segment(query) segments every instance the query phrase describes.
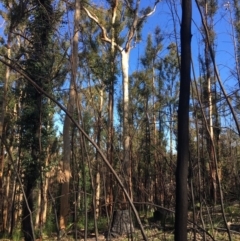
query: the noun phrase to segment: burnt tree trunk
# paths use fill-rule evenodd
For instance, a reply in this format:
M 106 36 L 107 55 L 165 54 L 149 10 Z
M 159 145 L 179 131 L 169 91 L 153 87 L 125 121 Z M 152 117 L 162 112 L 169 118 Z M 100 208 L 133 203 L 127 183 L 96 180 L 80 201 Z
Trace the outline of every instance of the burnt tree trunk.
M 112 226 L 111 231 L 111 236 L 115 238 L 121 236 L 125 234 L 130 235 L 131 235 L 134 230 L 134 226 L 133 226 L 131 214 L 129 209 L 125 209 L 127 210 L 118 210 L 114 211 Z
M 182 12 L 181 35 L 181 66 L 180 73 L 181 77 L 180 82 L 180 95 L 179 99 L 178 120 L 178 145 L 177 149 L 178 153 L 176 175 L 176 208 L 175 231 L 175 241 L 187 241 L 187 223 L 188 201 L 187 182 L 188 172 L 189 150 L 189 104 L 190 92 L 191 70 L 191 26 L 192 4 L 192 0 L 182 0 Z

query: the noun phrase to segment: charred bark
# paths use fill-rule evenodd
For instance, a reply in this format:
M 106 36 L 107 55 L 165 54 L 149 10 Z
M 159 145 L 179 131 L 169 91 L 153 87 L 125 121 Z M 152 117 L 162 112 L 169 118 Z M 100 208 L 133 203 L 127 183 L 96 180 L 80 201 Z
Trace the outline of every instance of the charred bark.
M 178 120 L 178 145 L 177 149 L 178 153 L 176 175 L 176 208 L 175 231 L 175 241 L 187 241 L 187 223 L 188 201 L 187 181 L 188 173 L 189 149 L 189 104 L 190 92 L 191 70 L 191 26 L 192 4 L 192 0 L 182 0 L 182 12 L 181 35 L 181 66 L 180 73 L 181 77 L 180 82 L 180 95 L 179 99 Z

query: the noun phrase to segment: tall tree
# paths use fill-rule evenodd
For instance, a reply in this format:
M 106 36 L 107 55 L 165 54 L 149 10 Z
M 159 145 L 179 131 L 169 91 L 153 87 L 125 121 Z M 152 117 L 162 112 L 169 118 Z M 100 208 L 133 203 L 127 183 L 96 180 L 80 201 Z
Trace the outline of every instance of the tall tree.
M 71 119 L 66 114 L 63 129 L 63 163 L 62 170 L 64 174 L 64 180 L 61 186 L 60 214 L 60 223 L 59 225 L 61 232 L 65 232 L 66 227 L 68 222 L 69 214 L 69 185 L 71 174 L 70 162 L 71 154 Z M 73 33 L 72 48 L 72 52 L 70 61 L 71 67 L 71 78 L 69 88 L 69 99 L 67 105 L 67 109 L 69 113 L 73 116 L 75 106 L 76 94 L 76 84 L 78 64 L 78 46 L 79 32 L 80 10 L 80 0 L 75 0 L 74 26 Z
M 20 142 L 22 164 L 24 172 L 24 189 L 27 199 L 23 204 L 23 212 L 22 227 L 24 236 L 26 241 L 31 241 L 35 239 L 35 234 L 33 222 L 33 217 L 32 213 L 34 208 L 34 190 L 41 176 L 42 167 L 45 157 L 46 146 L 48 145 L 50 135 L 48 126 L 52 126 L 52 107 L 43 95 L 36 90 L 32 85 L 27 82 L 24 84 L 21 99 L 21 103 L 22 107 L 20 119 L 21 128 L 20 135 L 21 135 Z M 56 20 L 51 0 L 43 0 L 41 1 L 32 1 L 29 7 L 35 9 L 31 13 L 26 24 L 26 35 L 30 44 L 25 47 L 24 57 L 22 63 L 25 67 L 26 72 L 34 81 L 38 85 L 47 92 L 52 92 L 52 83 L 51 79 L 52 73 L 52 64 L 53 56 L 51 50 L 53 43 L 51 42 L 53 30 L 57 20 Z M 21 81 L 25 81 L 23 77 Z
M 217 198 L 217 189 L 216 172 L 217 172 L 214 159 L 214 153 L 212 141 L 216 142 L 217 137 L 215 132 L 214 134 L 214 126 L 218 122 L 213 123 L 214 119 L 218 121 L 216 117 L 216 111 L 214 112 L 214 106 L 216 110 L 216 100 L 214 102 L 213 88 L 216 83 L 215 79 L 215 75 L 212 74 L 213 70 L 212 62 L 210 56 L 208 43 L 205 31 L 203 32 L 204 40 L 204 58 L 203 65 L 205 83 L 203 85 L 203 95 L 205 99 L 204 102 L 206 105 L 208 119 L 209 135 L 207 132 L 207 146 L 209 154 L 210 183 L 211 183 L 210 187 L 211 198 L 216 205 Z M 204 1 L 199 3 L 202 8 L 204 12 L 205 24 L 209 30 L 210 38 L 210 45 L 213 46 L 214 44 L 214 37 L 213 22 L 213 18 L 217 10 L 217 5 L 216 1 Z
M 111 36 L 110 34 L 111 42 L 111 57 L 110 61 L 111 67 L 111 76 L 109 82 L 109 87 L 108 108 L 108 130 L 107 151 L 107 158 L 111 164 L 113 164 L 113 160 L 114 156 L 113 157 L 114 130 L 113 126 L 114 120 L 114 88 L 116 69 L 115 61 L 117 53 L 116 54 L 115 40 L 116 42 L 115 36 L 116 38 L 116 31 L 120 31 L 114 27 L 117 21 L 117 11 L 119 3 L 119 0 L 114 0 L 111 5 L 112 9 L 111 26 Z M 108 206 L 108 211 L 110 216 L 112 215 L 113 201 L 112 175 L 111 172 L 108 176 L 106 183 L 106 191 L 107 189 L 106 198 L 106 202 Z
M 9 208 L 10 192 L 7 190 L 10 183 L 6 182 L 6 192 L 4 195 L 3 188 L 3 175 L 5 164 L 5 160 L 6 156 L 4 155 L 5 151 L 4 143 L 6 143 L 6 128 L 7 124 L 6 121 L 6 117 L 11 113 L 7 111 L 9 106 L 9 102 L 10 90 L 9 92 L 10 80 L 11 68 L 7 65 L 5 69 L 5 74 L 3 86 L 3 92 L 1 105 L 0 132 L 0 157 L 1 155 L 0 162 L 0 199 L 0 203 L 2 203 L 3 217 L 0 211 L 0 215 L 3 219 L 3 230 L 7 230 L 7 222 L 9 214 L 8 213 Z M 1 15 L 6 22 L 7 23 L 6 28 L 7 35 L 6 38 L 6 55 L 8 59 L 8 63 L 10 63 L 12 52 L 12 47 L 16 46 L 16 41 L 13 37 L 13 33 L 16 29 L 18 27 L 23 23 L 26 16 L 27 9 L 25 8 L 27 1 L 16 2 L 15 0 L 11 1 L 3 1 L 3 8 L 1 11 Z M 9 170 L 8 181 L 11 175 Z
M 188 195 L 187 180 L 188 174 L 189 152 L 189 105 L 190 93 L 191 71 L 191 32 L 192 10 L 192 0 L 182 0 L 182 10 L 181 33 L 181 58 L 180 81 L 180 94 L 179 98 L 178 119 L 178 127 L 177 150 L 178 155 L 177 159 L 176 180 L 176 201 L 175 234 L 175 241 L 187 241 L 187 224 L 188 202 Z
M 156 1 L 153 8 L 146 8 L 142 10 L 141 14 L 143 15 L 139 16 L 140 8 L 140 0 L 135 1 L 137 2 L 131 2 L 127 1 L 123 2 L 121 11 L 123 14 L 126 10 L 126 17 L 128 22 L 127 29 L 126 28 L 127 33 L 126 38 L 122 40 L 124 43 L 122 47 L 116 38 L 115 43 L 111 42 L 114 40 L 108 37 L 109 34 L 106 27 L 101 22 L 98 17 L 85 7 L 84 9 L 88 16 L 98 25 L 102 32 L 102 40 L 110 44 L 113 44 L 119 52 L 121 56 L 122 83 L 123 93 L 123 157 L 122 166 L 124 175 L 123 179 L 125 184 L 125 188 L 129 191 L 128 192 L 131 198 L 132 196 L 132 179 L 130 153 L 130 144 L 129 121 L 129 59 L 133 41 L 138 41 L 140 31 L 142 27 L 148 16 L 149 16 L 154 12 L 159 1 Z M 132 222 L 130 217 L 128 213 L 128 209 L 126 205 L 126 197 L 122 194 L 122 201 L 120 205 L 120 211 L 114 216 L 119 220 L 113 223 L 113 232 L 120 234 L 126 233 L 130 233 L 133 229 Z M 125 216 L 129 218 L 129 223 L 126 225 L 121 225 L 122 222 L 124 222 Z

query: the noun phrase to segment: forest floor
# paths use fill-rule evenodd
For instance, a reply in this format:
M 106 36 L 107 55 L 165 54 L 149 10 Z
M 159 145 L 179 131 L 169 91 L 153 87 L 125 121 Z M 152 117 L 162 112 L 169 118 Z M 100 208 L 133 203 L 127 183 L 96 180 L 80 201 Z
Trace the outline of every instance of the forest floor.
M 193 225 L 189 223 L 188 232 L 188 241 L 203 241 L 201 240 L 209 241 L 228 241 L 229 237 L 227 231 L 222 222 L 218 222 L 217 224 L 206 228 L 207 231 L 205 232 L 199 228 L 195 228 L 196 232 L 194 232 Z M 165 225 L 164 230 L 159 222 L 157 223 L 149 223 L 144 225 L 144 230 L 147 237 L 149 241 L 174 241 L 174 225 L 172 219 L 168 219 Z M 144 240 L 140 230 L 136 228 L 134 232 L 131 237 L 126 237 L 126 236 L 108 239 L 110 241 L 140 241 Z M 231 237 L 232 241 L 240 241 L 240 222 L 236 222 L 229 225 L 231 232 Z M 94 233 L 89 233 L 88 237 L 85 241 L 103 241 L 107 240 L 104 234 L 99 234 L 97 240 Z M 71 236 L 69 235 L 61 239 L 61 241 L 76 241 L 73 237 L 73 233 Z M 47 237 L 37 241 L 55 241 L 57 240 L 56 236 L 51 238 Z M 84 241 L 84 233 L 82 229 L 79 237 L 77 241 Z M 205 233 L 205 239 L 203 238 Z
M 174 233 L 172 228 L 168 230 L 163 231 L 162 229 L 156 228 L 150 228 L 145 230 L 146 236 L 147 236 L 149 241 L 173 241 L 174 239 Z M 225 241 L 229 240 L 226 230 L 222 229 L 223 230 L 216 230 L 215 229 L 214 234 L 211 238 L 207 233 L 206 236 L 206 241 Z M 56 240 L 63 241 L 85 241 L 84 237 L 80 237 L 76 239 L 69 235 L 60 239 L 60 240 L 54 235 L 50 236 L 52 237 L 45 236 L 41 239 L 36 239 L 36 241 L 58 241 Z M 136 241 L 140 241 L 144 240 L 142 237 L 140 230 L 136 230 L 136 232 L 130 237 L 122 236 L 124 237 L 112 238 L 108 240 L 111 241 L 131 241 L 129 240 Z M 191 230 L 189 230 L 188 235 L 188 240 L 191 241 L 200 241 L 204 240 L 204 237 L 203 232 L 199 232 L 195 234 L 196 236 L 194 237 L 194 232 Z M 87 241 L 106 241 L 104 234 L 99 234 L 97 240 L 94 234 L 90 234 L 86 240 Z M 240 232 L 233 231 L 231 234 L 232 241 L 239 241 L 240 239 Z M 24 239 L 19 238 L 21 239 L 0 239 L 0 241 L 24 241 Z
M 146 236 L 147 236 L 149 241 L 174 241 L 174 233 L 172 227 L 168 230 L 163 231 L 162 229 L 155 228 L 145 229 Z M 228 235 L 225 229 L 221 229 L 223 230 L 216 230 L 214 231 L 214 235 L 211 237 L 206 234 L 206 241 L 228 241 L 229 239 Z M 140 241 L 144 240 L 142 237 L 140 230 L 136 230 L 136 232 L 131 236 L 133 237 L 126 237 L 126 236 L 114 238 L 109 239 L 109 241 L 131 241 L 129 240 L 136 241 Z M 191 241 L 200 241 L 204 240 L 204 237 L 203 232 L 198 231 L 198 233 L 194 234 L 193 230 L 189 230 L 188 235 L 188 240 Z M 102 234 L 98 235 L 98 236 L 97 240 L 94 234 L 92 234 L 85 240 L 88 241 L 106 241 L 106 237 Z M 238 233 L 231 233 L 231 235 L 232 241 L 239 241 L 240 239 L 240 232 Z M 69 237 L 62 238 L 61 241 L 76 241 L 73 237 Z M 39 241 L 44 241 L 42 240 L 51 241 L 55 241 L 58 239 L 56 238 L 45 238 L 41 240 L 36 240 Z M 79 238 L 77 241 L 85 241 L 83 237 Z
M 216 228 L 205 233 L 206 235 L 204 240 L 204 233 L 198 229 L 195 234 L 191 226 L 189 227 L 188 236 L 188 241 L 201 241 L 203 240 L 208 241 L 225 241 L 229 240 L 229 238 L 226 229 L 222 228 Z M 149 241 L 174 241 L 174 235 L 173 226 L 167 226 L 164 231 L 161 227 L 153 226 L 145 227 L 145 233 Z M 36 239 L 36 241 L 85 241 L 81 231 L 81 235 L 76 240 L 71 233 L 71 235 L 67 235 L 61 239 L 57 239 L 57 234 L 52 234 L 50 238 L 50 236 L 45 236 L 41 239 Z M 110 241 L 140 241 L 144 240 L 142 237 L 140 230 L 136 229 L 131 238 L 126 236 L 108 239 Z M 89 234 L 86 241 L 106 241 L 104 234 L 98 234 L 97 240 L 94 233 Z M 240 241 L 240 231 L 231 230 L 231 235 L 232 241 Z M 18 239 L 0 239 L 0 241 L 23 241 L 25 240 L 20 238 Z M 240 225 L 234 226 L 232 227 L 235 228 L 240 229 Z
M 230 239 L 223 221 L 221 210 L 218 208 L 213 209 L 203 210 L 202 213 L 196 212 L 196 216 L 199 224 L 201 219 L 204 221 L 204 225 L 196 226 L 194 228 L 193 224 L 189 223 L 188 230 L 188 241 L 199 241 L 203 240 L 208 241 L 226 241 L 230 240 Z M 145 233 L 149 241 L 174 241 L 174 220 L 173 216 L 168 216 L 165 220 L 165 224 L 164 229 L 160 221 L 156 222 L 153 222 L 152 217 L 146 219 L 146 218 L 141 217 L 144 227 Z M 74 230 L 69 231 L 66 236 L 65 236 L 60 239 L 57 238 L 57 234 L 53 233 L 44 236 L 40 239 L 35 240 L 38 241 L 105 241 L 106 239 L 104 232 L 105 226 L 104 224 L 100 230 L 97 239 L 94 233 L 89 231 L 87 239 L 84 239 L 84 229 L 78 230 L 78 237 L 76 240 L 74 237 Z M 240 241 L 240 204 L 236 204 L 226 207 L 226 218 L 231 221 L 228 225 L 231 235 L 231 241 Z M 108 239 L 112 241 L 142 241 L 143 239 L 141 232 L 138 228 L 135 228 L 135 232 L 130 237 L 126 237 L 126 236 Z M 25 241 L 19 236 L 17 236 L 12 239 L 6 239 L 0 238 L 0 241 Z M 189 220 L 193 220 L 192 216 L 192 212 L 189 212 Z M 206 231 L 205 231 L 199 226 L 204 226 Z M 205 239 L 203 238 L 205 233 Z

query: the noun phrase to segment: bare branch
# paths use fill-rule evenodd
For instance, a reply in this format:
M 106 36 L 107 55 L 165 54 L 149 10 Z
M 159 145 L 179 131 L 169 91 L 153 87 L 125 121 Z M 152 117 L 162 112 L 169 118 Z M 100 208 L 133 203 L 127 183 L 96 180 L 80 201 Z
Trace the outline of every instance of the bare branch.
M 149 13 L 145 14 L 141 17 L 139 18 L 144 19 L 147 17 L 151 16 L 156 10 L 157 4 L 162 0 L 157 0 L 157 2 L 156 0 L 153 8 Z
M 94 13 L 94 15 L 87 9 L 84 7 L 83 6 L 83 10 L 87 13 L 88 17 L 94 21 L 98 26 L 101 30 L 102 34 L 102 40 L 106 42 L 110 43 L 112 42 L 110 38 L 108 37 L 106 29 L 102 24 L 101 25 L 98 18 Z M 115 42 L 113 44 L 120 50 L 118 51 L 122 51 L 122 47 L 120 46 Z
M 125 0 L 125 2 L 128 8 L 132 11 L 134 11 L 132 7 L 131 6 L 131 5 L 128 0 Z
M 127 40 L 125 46 L 125 50 L 128 51 L 131 47 L 130 45 L 136 33 L 137 27 L 139 23 L 140 22 L 144 21 L 144 20 L 155 12 L 157 4 L 162 0 L 156 0 L 153 9 L 148 13 L 147 13 L 140 17 L 138 17 L 138 13 L 140 4 L 140 0 L 137 1 L 135 9 L 133 10 L 128 0 L 125 0 L 125 2 L 127 6 L 130 10 L 134 12 L 134 15 L 133 22 L 128 33 Z M 84 12 L 85 11 L 89 18 L 93 20 L 98 26 L 101 30 L 102 34 L 102 40 L 106 42 L 111 43 L 111 39 L 108 36 L 106 28 L 101 24 L 97 16 L 89 11 L 87 8 L 83 7 Z M 114 46 L 121 52 L 123 51 L 123 48 L 115 42 L 113 42 Z
M 128 33 L 128 36 L 127 41 L 125 47 L 125 48 L 127 52 L 130 48 L 130 45 L 133 38 L 136 32 L 137 26 L 139 20 L 138 13 L 140 2 L 140 0 L 138 0 L 136 4 L 136 7 L 134 11 L 134 18 L 132 26 L 131 25 L 130 29 Z
M 83 8 L 86 13 L 87 13 L 88 17 L 94 21 L 100 28 L 102 32 L 102 37 L 105 41 L 110 42 L 112 41 L 108 38 L 106 29 L 101 25 L 97 16 L 95 14 L 95 17 L 92 13 L 91 14 L 89 10 L 84 7 Z
M 135 16 L 134 17 L 133 23 L 129 31 L 125 49 L 128 50 L 130 48 L 130 44 L 136 33 L 137 27 L 139 23 L 139 22 L 143 22 L 146 18 L 152 15 L 156 10 L 157 4 L 162 0 L 157 0 L 155 1 L 153 9 L 148 13 L 147 13 L 140 17 L 138 17 L 138 12 L 140 4 L 140 0 L 138 0 L 136 4 L 136 7 L 134 11 Z M 124 1 L 127 2 L 129 6 L 129 1 Z M 132 9 L 128 6 L 131 10 L 133 10 Z
M 0 28 L 2 28 L 4 26 L 5 22 L 5 21 L 4 19 L 3 23 L 0 24 Z

